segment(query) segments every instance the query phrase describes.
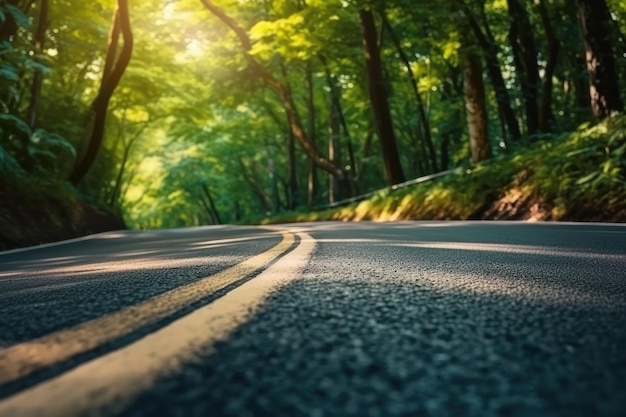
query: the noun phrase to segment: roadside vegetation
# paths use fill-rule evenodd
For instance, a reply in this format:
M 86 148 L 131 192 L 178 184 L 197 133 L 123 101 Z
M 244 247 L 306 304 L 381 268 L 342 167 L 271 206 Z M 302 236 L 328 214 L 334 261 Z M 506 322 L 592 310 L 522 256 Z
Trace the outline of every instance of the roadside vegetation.
M 110 208 L 101 207 L 95 202 L 80 194 L 72 187 L 62 182 L 28 175 L 16 175 L 14 170 L 11 175 L 0 176 L 0 247 L 0 251 L 58 241 L 110 230 L 125 229 L 124 224 L 119 213 L 112 212 Z
M 311 0 L 9 0 L 0 2 L 0 243 L 3 248 L 49 241 L 112 228 L 148 229 L 288 220 L 336 219 L 341 220 L 450 219 L 623 220 L 624 180 L 623 116 L 626 91 L 626 4 L 621 0 L 345 0 L 341 1 Z M 320 213 L 315 208 L 379 190 L 372 199 Z M 458 173 L 431 182 L 391 191 L 398 183 L 451 170 Z
M 565 220 L 580 221 L 626 222 L 626 117 L 621 116 L 608 119 L 594 126 L 585 123 L 575 132 L 541 140 L 510 155 L 480 164 L 458 168 L 454 174 L 427 182 L 394 190 L 388 188 L 363 201 L 337 208 L 314 212 L 292 213 L 263 220 L 260 223 L 296 222 L 330 220 L 355 221 L 363 220 L 386 221 L 414 219 L 418 220 L 447 219 L 461 220 L 476 219 L 555 221 Z

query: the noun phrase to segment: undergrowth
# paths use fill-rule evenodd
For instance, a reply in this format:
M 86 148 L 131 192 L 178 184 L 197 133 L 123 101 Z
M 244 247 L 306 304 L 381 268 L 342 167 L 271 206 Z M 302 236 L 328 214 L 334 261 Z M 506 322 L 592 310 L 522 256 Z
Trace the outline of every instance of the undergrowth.
M 287 213 L 264 220 L 263 223 L 330 220 L 374 220 L 379 221 L 413 219 L 505 219 L 626 221 L 626 115 L 608 119 L 596 125 L 585 124 L 575 132 L 547 138 L 498 160 L 486 162 L 433 181 L 395 190 L 386 189 L 366 200 L 343 207 L 310 213 Z

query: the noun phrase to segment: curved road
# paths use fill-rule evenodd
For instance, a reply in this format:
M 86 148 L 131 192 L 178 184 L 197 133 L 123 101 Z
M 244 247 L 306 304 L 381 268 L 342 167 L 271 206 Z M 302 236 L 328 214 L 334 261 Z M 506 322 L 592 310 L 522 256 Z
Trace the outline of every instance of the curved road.
M 285 224 L 267 228 L 226 226 L 146 232 L 112 232 L 64 243 L 0 253 L 0 417 L 8 416 L 274 416 L 540 416 L 626 416 L 626 225 L 480 222 L 425 222 Z

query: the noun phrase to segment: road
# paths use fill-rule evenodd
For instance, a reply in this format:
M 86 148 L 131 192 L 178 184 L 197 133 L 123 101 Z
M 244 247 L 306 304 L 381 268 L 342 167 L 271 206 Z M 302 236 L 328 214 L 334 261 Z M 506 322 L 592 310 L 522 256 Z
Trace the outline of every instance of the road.
M 304 223 L 302 224 L 265 227 L 224 226 L 147 232 L 110 232 L 60 244 L 0 254 L 0 416 L 308 416 L 511 416 L 515 417 L 582 416 L 626 416 L 626 225 L 480 222 Z

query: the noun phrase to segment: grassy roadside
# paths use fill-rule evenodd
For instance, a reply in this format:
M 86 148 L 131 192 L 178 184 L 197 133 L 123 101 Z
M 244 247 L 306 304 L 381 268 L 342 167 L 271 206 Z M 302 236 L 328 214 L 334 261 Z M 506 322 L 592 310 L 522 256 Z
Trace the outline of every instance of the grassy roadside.
M 626 115 L 608 119 L 594 126 L 587 124 L 580 127 L 576 132 L 550 137 L 496 161 L 471 167 L 462 172 L 428 182 L 396 190 L 384 190 L 366 200 L 343 207 L 310 213 L 289 213 L 262 220 L 262 224 L 330 220 L 353 221 L 367 220 L 384 221 L 415 219 L 495 219 L 551 221 L 565 220 L 582 221 L 626 222 Z

